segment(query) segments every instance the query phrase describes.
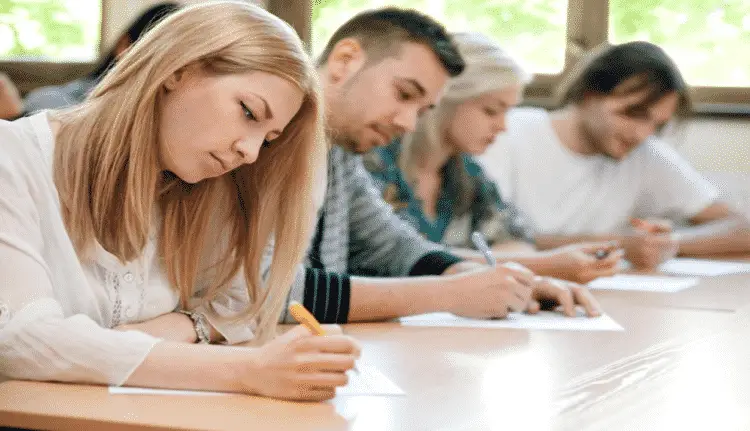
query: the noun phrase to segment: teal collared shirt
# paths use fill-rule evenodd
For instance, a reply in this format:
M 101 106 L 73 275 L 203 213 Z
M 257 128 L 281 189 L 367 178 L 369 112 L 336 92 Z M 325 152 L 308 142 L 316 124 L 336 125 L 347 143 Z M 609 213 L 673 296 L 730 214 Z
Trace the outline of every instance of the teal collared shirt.
M 402 219 L 417 229 L 430 241 L 441 243 L 454 247 L 473 248 L 470 238 L 472 231 L 481 231 L 492 245 L 509 241 L 524 241 L 531 242 L 531 234 L 519 213 L 513 207 L 502 200 L 496 186 L 484 173 L 481 167 L 471 156 L 464 154 L 450 159 L 441 171 L 441 185 L 437 203 L 435 220 L 425 214 L 422 203 L 398 166 L 400 142 L 397 140 L 387 146 L 378 148 L 365 157 L 365 164 L 385 199 Z M 461 193 L 473 193 L 473 200 L 467 211 L 458 214 L 458 198 Z M 469 190 L 462 189 L 460 182 L 459 169 L 464 169 L 470 179 Z

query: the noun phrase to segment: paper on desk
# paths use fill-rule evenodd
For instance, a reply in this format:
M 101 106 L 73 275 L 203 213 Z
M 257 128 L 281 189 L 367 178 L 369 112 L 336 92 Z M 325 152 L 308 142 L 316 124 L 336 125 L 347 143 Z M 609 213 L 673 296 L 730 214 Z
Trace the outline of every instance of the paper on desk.
M 125 387 L 109 386 L 109 394 L 114 395 L 167 395 L 190 396 L 223 396 L 230 395 L 232 394 L 219 392 L 197 391 L 179 390 L 161 389 L 130 387 Z
M 389 379 L 375 367 L 358 364 L 355 370 L 351 370 L 347 373 L 349 377 L 349 383 L 345 386 L 337 389 L 337 396 L 394 396 L 405 395 L 404 391 Z
M 616 290 L 673 293 L 696 286 L 699 282 L 699 279 L 695 277 L 667 277 L 636 275 L 623 274 L 610 277 L 604 277 L 593 280 L 587 286 L 593 290 Z
M 365 366 L 358 364 L 356 370 L 351 370 L 347 373 L 349 376 L 349 382 L 347 386 L 337 389 L 337 396 L 380 396 L 405 395 L 404 391 L 396 385 L 376 368 L 369 366 Z M 109 393 L 113 395 L 154 395 L 199 396 L 219 396 L 232 395 L 228 393 L 196 391 L 159 389 L 131 387 L 123 387 L 109 386 Z
M 405 317 L 400 319 L 401 324 L 405 326 L 448 327 L 497 328 L 536 330 L 588 331 L 623 331 L 623 327 L 606 314 L 598 317 L 587 317 L 580 309 L 577 317 L 567 317 L 558 312 L 546 311 L 541 311 L 535 315 L 520 313 L 510 313 L 507 318 L 487 320 L 459 317 L 449 313 L 434 313 Z
M 750 263 L 724 261 L 700 259 L 675 258 L 666 262 L 659 267 L 660 271 L 667 274 L 677 275 L 700 276 L 715 276 L 746 273 L 750 273 Z

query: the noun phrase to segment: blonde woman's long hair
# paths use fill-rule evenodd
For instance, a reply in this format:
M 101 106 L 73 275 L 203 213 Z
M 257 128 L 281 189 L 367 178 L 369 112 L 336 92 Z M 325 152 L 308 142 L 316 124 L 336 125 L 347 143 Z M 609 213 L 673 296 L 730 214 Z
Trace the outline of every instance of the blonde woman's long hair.
M 509 86 L 518 84 L 525 85 L 530 81 L 531 77 L 517 61 L 490 38 L 480 33 L 454 33 L 452 37 L 466 65 L 464 72 L 449 81 L 440 102 L 436 108 L 426 113 L 420 120 L 415 131 L 405 136 L 402 140 L 398 164 L 406 179 L 412 186 L 418 182 L 417 173 L 418 163 L 439 151 L 444 144 L 444 136 L 449 122 L 459 105 L 487 93 L 503 89 Z M 458 216 L 467 211 L 474 198 L 473 193 L 468 193 L 469 180 L 467 172 L 460 172 L 459 183 L 462 191 L 459 195 Z
M 255 327 L 256 336 L 260 341 L 271 338 L 298 265 L 304 257 L 314 225 L 316 206 L 313 198 L 321 196 L 322 183 L 310 180 L 325 176 L 326 156 L 320 92 L 315 70 L 295 32 L 287 24 L 259 7 L 245 3 L 225 1 L 188 6 L 158 24 L 123 56 L 82 105 L 54 114 L 61 124 L 54 155 L 54 179 L 59 192 L 62 214 L 70 237 L 82 261 L 90 258 L 95 241 L 125 263 L 141 256 L 155 226 L 159 224 L 158 253 L 171 285 L 180 292 L 182 307 L 186 307 L 201 281 L 207 282 L 202 297 L 206 304 L 224 291 L 243 270 L 252 305 L 235 319 L 249 319 Z M 175 72 L 196 64 L 212 75 L 240 74 L 256 71 L 270 73 L 296 84 L 305 94 L 301 107 L 274 145 L 261 149 L 257 162 L 240 167 L 224 176 L 189 184 L 158 168 L 159 110 L 166 80 Z M 261 259 L 269 242 L 276 243 L 265 287 L 261 280 Z M 216 277 L 203 281 L 209 273 Z

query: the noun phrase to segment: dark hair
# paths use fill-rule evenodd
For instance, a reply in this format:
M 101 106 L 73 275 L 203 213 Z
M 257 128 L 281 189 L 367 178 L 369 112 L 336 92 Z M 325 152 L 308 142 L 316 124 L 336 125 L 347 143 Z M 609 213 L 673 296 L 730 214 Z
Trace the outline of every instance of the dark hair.
M 675 92 L 680 96 L 676 116 L 684 117 L 691 111 L 689 89 L 676 65 L 660 47 L 648 42 L 636 41 L 617 45 L 608 46 L 579 61 L 560 87 L 560 106 L 581 103 L 588 93 L 610 95 L 616 91 L 623 90 L 620 84 L 632 79 L 634 85 L 625 89 L 623 94 L 632 94 L 644 91 L 645 96 L 638 106 L 642 108 L 650 107 L 668 93 Z
M 169 15 L 177 11 L 180 6 L 178 2 L 162 2 L 151 7 L 145 11 L 135 20 L 131 23 L 126 31 L 119 37 L 127 36 L 132 44 L 135 42 L 149 30 L 153 26 Z M 93 80 L 99 81 L 108 70 L 113 66 L 117 59 L 113 48 L 90 76 Z
M 425 45 L 434 52 L 443 66 L 450 76 L 457 76 L 463 71 L 465 64 L 463 59 L 444 26 L 428 16 L 416 10 L 393 7 L 388 7 L 359 13 L 342 25 L 331 37 L 319 59 L 319 65 L 326 63 L 335 45 L 340 41 L 347 38 L 354 38 L 358 40 L 371 59 L 381 59 L 395 54 L 403 42 L 413 42 Z

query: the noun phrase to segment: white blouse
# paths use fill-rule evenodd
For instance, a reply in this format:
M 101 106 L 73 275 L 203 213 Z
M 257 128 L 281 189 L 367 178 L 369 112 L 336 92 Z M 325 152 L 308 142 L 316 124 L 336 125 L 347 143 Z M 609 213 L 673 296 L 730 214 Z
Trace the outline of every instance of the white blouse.
M 150 239 L 142 256 L 137 260 L 124 264 L 97 244 L 93 262 L 81 264 L 63 224 L 57 192 L 52 177 L 52 158 L 54 138 L 45 112 L 13 122 L 0 121 L 0 380 L 17 379 L 84 382 L 119 385 L 125 382 L 159 340 L 144 333 L 111 329 L 118 325 L 145 321 L 175 310 L 179 302 L 179 293 L 171 288 L 159 263 L 154 236 Z M 212 302 L 219 315 L 231 315 L 247 307 L 249 300 L 242 277 L 238 277 L 231 289 Z M 229 323 L 206 316 L 230 344 L 251 340 L 253 325 L 249 322 Z M 267 249 L 262 267 L 266 268 L 272 251 Z M 200 298 L 195 297 L 191 306 L 201 311 Z

